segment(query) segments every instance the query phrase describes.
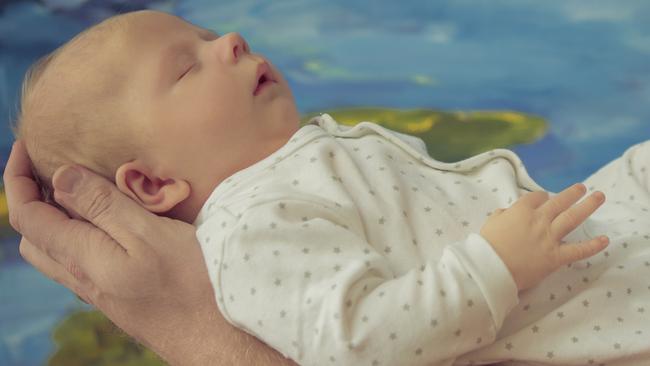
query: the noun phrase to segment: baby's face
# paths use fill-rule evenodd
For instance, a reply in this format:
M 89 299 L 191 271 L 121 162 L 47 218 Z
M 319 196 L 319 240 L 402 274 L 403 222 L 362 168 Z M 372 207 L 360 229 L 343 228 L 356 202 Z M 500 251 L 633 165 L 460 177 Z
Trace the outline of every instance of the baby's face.
M 214 183 L 260 160 L 283 145 L 299 127 L 299 117 L 290 88 L 278 70 L 262 56 L 250 52 L 248 45 L 240 35 L 232 33 L 221 36 L 164 13 L 146 11 L 131 14 L 122 33 L 121 46 L 116 52 L 115 63 L 121 72 L 127 72 L 126 97 L 128 101 L 128 120 L 138 124 L 145 155 L 138 157 L 151 167 L 153 174 L 162 178 L 174 178 L 190 180 L 200 179 L 205 182 Z M 260 88 L 259 82 L 261 72 L 266 80 Z

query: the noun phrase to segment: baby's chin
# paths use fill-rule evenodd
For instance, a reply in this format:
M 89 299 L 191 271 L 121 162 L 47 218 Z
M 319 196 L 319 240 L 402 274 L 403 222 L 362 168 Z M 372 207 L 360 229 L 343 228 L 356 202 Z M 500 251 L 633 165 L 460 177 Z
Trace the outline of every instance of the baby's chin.
M 260 119 L 274 127 L 278 127 L 282 131 L 289 131 L 292 135 L 300 124 L 300 115 L 292 95 L 282 95 L 274 99 L 266 112 Z

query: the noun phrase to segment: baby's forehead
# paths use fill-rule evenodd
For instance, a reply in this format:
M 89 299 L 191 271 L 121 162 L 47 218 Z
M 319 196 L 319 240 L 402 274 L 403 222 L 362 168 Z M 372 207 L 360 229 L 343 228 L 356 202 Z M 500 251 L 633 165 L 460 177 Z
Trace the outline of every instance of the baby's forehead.
M 133 76 L 147 71 L 152 61 L 156 59 L 158 53 L 175 34 L 200 28 L 175 16 L 160 12 L 148 10 L 128 13 L 110 18 L 92 27 L 78 35 L 65 45 L 51 73 L 57 84 L 65 77 L 67 84 L 76 83 L 98 85 L 116 84 L 135 80 Z
M 55 52 L 55 55 L 42 76 L 39 86 L 40 95 L 46 95 L 57 100 L 67 100 L 66 96 L 75 95 L 79 93 L 85 94 L 90 90 L 99 90 L 107 86 L 116 89 L 126 77 L 126 70 L 124 66 L 128 61 L 124 47 L 123 39 L 124 23 L 114 20 L 110 22 L 104 22 L 83 32 L 76 36 Z M 58 93 L 57 90 L 66 90 L 66 93 Z
M 59 50 L 57 58 L 58 63 L 65 65 L 75 64 L 76 62 L 91 63 L 95 60 L 99 60 L 107 53 L 112 53 L 111 49 L 122 43 L 121 39 L 125 30 L 126 24 L 124 19 L 120 17 L 112 17 L 90 28 L 79 34 L 69 41 Z
M 124 52 L 133 54 L 147 50 L 152 46 L 163 44 L 168 40 L 179 34 L 200 31 L 210 32 L 209 31 L 174 15 L 158 11 L 148 10 L 142 10 L 112 17 L 90 28 L 76 43 L 78 48 L 99 48 L 113 52 Z
M 71 50 L 80 50 L 88 48 L 104 48 L 117 44 L 122 44 L 144 33 L 158 32 L 174 25 L 179 26 L 183 22 L 180 18 L 164 13 L 155 11 L 146 10 L 142 11 L 132 12 L 111 17 L 87 29 L 70 40 L 65 47 Z
M 189 30 L 199 28 L 177 16 L 158 11 L 146 10 L 126 14 L 117 19 L 117 28 L 120 28 L 128 38 L 146 35 L 163 37 L 166 35 L 170 35 L 181 29 Z

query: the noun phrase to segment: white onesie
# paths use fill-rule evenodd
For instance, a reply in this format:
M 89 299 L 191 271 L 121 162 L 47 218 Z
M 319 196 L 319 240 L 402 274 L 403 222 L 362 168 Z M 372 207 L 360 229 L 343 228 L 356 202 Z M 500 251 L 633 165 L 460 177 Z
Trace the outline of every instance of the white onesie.
M 609 252 L 558 270 L 538 286 L 518 294 L 510 272 L 489 244 L 478 234 L 488 215 L 497 207 L 509 207 L 522 193 L 543 189 L 529 177 L 520 159 L 511 150 L 497 149 L 454 163 L 443 163 L 428 157 L 423 141 L 365 121 L 352 127 L 339 125 L 325 113 L 297 131 L 285 145 L 266 158 L 238 172 L 217 186 L 196 218 L 197 233 L 221 314 L 232 324 L 249 332 L 301 365 L 460 365 L 516 360 L 560 365 L 581 364 L 643 354 L 650 363 L 650 304 L 641 311 L 650 298 L 650 245 L 648 175 L 644 168 L 644 181 L 632 193 L 636 200 L 621 205 L 609 204 L 613 215 L 585 222 L 565 239 L 582 240 L 602 234 L 610 235 Z M 619 233 L 600 225 L 609 219 L 617 220 Z M 588 334 L 594 322 L 601 324 L 598 333 Z M 616 344 L 620 345 L 605 352 L 604 343 Z M 650 150 L 645 146 L 645 162 L 650 161 Z M 604 186 L 590 187 L 604 191 L 612 199 Z M 637 228 L 633 235 L 627 226 Z M 626 222 L 633 216 L 637 222 Z

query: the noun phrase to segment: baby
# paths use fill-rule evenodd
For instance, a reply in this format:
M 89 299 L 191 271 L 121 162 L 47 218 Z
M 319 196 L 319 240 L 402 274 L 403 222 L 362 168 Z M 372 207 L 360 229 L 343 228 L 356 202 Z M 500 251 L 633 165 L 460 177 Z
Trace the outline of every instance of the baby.
M 162 12 L 140 11 L 111 18 L 87 30 L 35 65 L 26 76 L 16 133 L 25 143 L 47 198 L 52 174 L 61 164 L 82 164 L 114 181 L 119 189 L 150 211 L 194 224 L 220 311 L 228 321 L 254 335 L 302 365 L 465 365 L 507 361 L 565 365 L 605 362 L 622 366 L 650 362 L 650 320 L 644 307 L 650 297 L 646 282 L 650 260 L 649 176 L 644 168 L 650 160 L 650 144 L 635 145 L 584 183 L 604 191 L 616 204 L 604 205 L 604 195 L 597 191 L 580 202 L 587 190 L 580 184 L 550 196 L 529 177 L 520 159 L 511 151 L 499 148 L 456 163 L 441 163 L 427 156 L 423 141 L 365 121 L 353 127 L 342 126 L 325 113 L 301 128 L 292 93 L 279 71 L 260 55 L 253 54 L 238 33 L 220 36 Z M 596 235 L 604 233 L 612 240 L 607 251 Z
M 213 188 L 226 177 L 260 160 L 283 145 L 299 127 L 299 117 L 288 85 L 281 75 L 264 57 L 250 53 L 246 42 L 236 32 L 220 37 L 212 32 L 187 23 L 176 17 L 152 11 L 143 11 L 113 17 L 85 31 L 35 65 L 24 83 L 21 114 L 16 134 L 23 138 L 41 182 L 51 192 L 51 176 L 57 167 L 66 163 L 75 162 L 86 166 L 115 182 L 119 188 L 152 212 L 192 222 Z

